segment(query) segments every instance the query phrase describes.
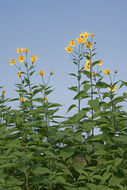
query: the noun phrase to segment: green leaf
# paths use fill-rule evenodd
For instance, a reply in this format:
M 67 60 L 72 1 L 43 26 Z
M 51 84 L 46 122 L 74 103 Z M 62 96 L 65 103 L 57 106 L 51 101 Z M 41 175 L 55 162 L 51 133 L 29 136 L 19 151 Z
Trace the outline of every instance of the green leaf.
M 93 155 L 99 155 L 97 156 L 101 155 L 105 155 L 107 152 L 104 150 L 97 150 L 99 151 L 95 151 Z
M 124 159 L 116 158 L 115 157 L 114 164 L 115 168 L 116 167 L 121 164 L 121 163 L 123 160 Z
M 78 107 L 74 104 L 73 104 L 68 108 L 67 113 L 75 107 Z
M 84 87 L 84 92 L 87 93 L 87 92 L 91 87 L 91 85 L 89 84 L 85 84 Z
M 99 82 L 96 83 L 96 87 L 99 88 L 105 88 L 110 87 L 110 85 L 104 82 L 99 81 Z
M 41 174 L 39 175 L 43 174 L 42 175 L 46 174 L 50 174 L 51 173 L 49 169 L 44 167 L 38 167 L 34 169 L 33 172 L 35 174 Z
M 77 86 L 73 86 L 71 87 L 70 87 L 67 89 L 77 92 Z
M 95 111 L 96 111 L 100 110 L 99 101 L 97 97 L 95 100 L 89 100 L 88 103 L 93 109 Z
M 65 160 L 70 157 L 74 154 L 74 149 L 73 151 L 70 147 L 66 147 L 68 148 L 65 148 L 61 150 L 60 149 L 60 154 L 63 158 Z
M 112 186 L 116 186 L 121 183 L 124 179 L 119 177 L 113 176 L 112 176 L 109 181 L 109 185 Z
M 85 94 L 85 92 L 84 91 L 80 91 L 73 99 L 75 100 L 80 98 L 84 96 Z
M 73 166 L 74 168 L 77 172 L 82 173 L 84 169 L 85 165 L 83 162 L 76 162 L 76 164 L 75 162 Z
M 77 75 L 73 73 L 68 74 L 77 78 Z
M 127 82 L 121 80 L 121 84 L 119 88 L 119 89 L 123 87 L 124 86 L 126 86 L 127 88 Z
M 90 77 L 90 72 L 85 70 L 83 70 L 82 73 L 85 74 L 89 79 Z

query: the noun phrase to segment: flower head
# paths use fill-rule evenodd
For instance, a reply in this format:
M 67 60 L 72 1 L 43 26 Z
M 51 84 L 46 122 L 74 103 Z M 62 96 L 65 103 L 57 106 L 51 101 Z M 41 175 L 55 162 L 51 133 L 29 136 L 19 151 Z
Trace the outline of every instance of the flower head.
M 17 75 L 17 77 L 21 77 L 21 72 L 18 72 Z
M 92 33 L 90 34 L 93 39 L 95 35 Z
M 89 34 L 90 33 L 84 32 L 84 38 L 88 38 Z
M 46 97 L 45 96 L 44 101 L 48 101 L 48 97 Z
M 94 70 L 92 73 L 93 77 L 95 74 Z
M 109 75 L 111 71 L 109 69 L 105 69 L 104 72 L 104 74 L 108 75 L 108 73 Z
M 10 65 L 14 65 L 15 63 L 15 59 L 11 59 L 10 61 Z
M 22 53 L 23 49 L 24 48 L 17 48 L 17 52 L 16 50 L 17 53 Z
M 29 53 L 30 52 L 26 47 L 23 51 L 26 53 Z
M 2 90 L 1 94 L 2 93 L 3 96 L 6 92 L 5 90 Z
M 55 73 L 52 71 L 51 70 L 50 75 L 53 75 Z
M 23 97 L 20 97 L 20 102 L 23 103 L 27 100 Z
M 90 64 L 86 63 L 84 68 L 89 71 L 91 67 Z
M 99 66 L 103 65 L 103 61 L 101 60 L 99 60 L 98 64 Z
M 73 40 L 69 42 L 69 46 L 75 46 L 75 42 Z
M 113 88 L 109 88 L 109 91 L 113 92 L 116 91 L 117 87 L 116 89 L 116 85 L 115 84 Z
M 71 46 L 66 47 L 65 49 L 68 53 L 72 53 L 73 49 Z
M 23 56 L 21 55 L 19 55 L 18 61 L 22 63 L 24 62 L 25 58 L 24 54 Z
M 85 38 L 78 38 L 76 39 L 78 44 L 82 44 L 86 41 Z
M 39 73 L 40 76 L 44 76 L 45 74 L 45 73 L 42 69 Z
M 115 73 L 118 73 L 118 70 L 115 70 Z
M 84 33 L 82 33 L 78 36 L 80 36 L 80 38 L 85 38 Z
M 88 41 L 85 46 L 87 48 L 91 49 L 92 48 L 92 44 Z
M 28 93 L 31 95 L 34 93 L 31 91 Z
M 33 63 L 39 58 L 35 55 L 32 55 L 31 58 L 32 63 Z
M 86 64 L 91 64 L 91 60 L 86 60 Z

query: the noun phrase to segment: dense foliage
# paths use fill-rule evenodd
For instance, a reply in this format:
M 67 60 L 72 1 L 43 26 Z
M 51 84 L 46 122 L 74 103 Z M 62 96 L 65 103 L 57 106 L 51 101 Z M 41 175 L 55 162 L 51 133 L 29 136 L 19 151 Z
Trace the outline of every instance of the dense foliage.
M 102 60 L 95 60 L 96 54 L 96 43 L 94 40 L 94 34 L 89 34 L 85 32 L 74 42 L 73 40 L 69 42 L 69 46 L 65 48 L 69 54 L 74 65 L 77 70 L 77 73 L 70 73 L 71 76 L 76 78 L 78 83 L 68 88 L 75 92 L 74 103 L 68 109 L 68 113 L 73 109 L 77 110 L 73 116 L 66 117 L 58 116 L 57 113 L 61 104 L 50 102 L 48 98 L 53 89 L 49 86 L 50 80 L 53 76 L 53 72 L 50 73 L 47 82 L 45 78 L 45 73 L 42 69 L 39 73 L 41 79 L 41 84 L 36 85 L 31 83 L 31 79 L 34 75 L 36 62 L 38 58 L 34 55 L 30 56 L 29 50 L 25 48 L 17 49 L 18 56 L 18 62 L 11 58 L 10 65 L 15 65 L 18 71 L 17 76 L 20 80 L 20 84 L 16 84 L 16 90 L 18 93 L 18 97 L 14 99 L 6 98 L 6 91 L 1 88 L 2 92 L 0 98 L 0 190 L 90 190 L 127 190 L 127 114 L 122 105 L 126 102 L 127 96 L 127 92 L 120 95 L 116 95 L 117 89 L 127 85 L 127 82 L 114 80 L 118 72 L 116 69 L 112 77 L 110 69 L 105 69 L 104 73 L 99 69 L 103 63 Z M 15 101 L 18 109 L 12 109 L 7 102 Z M 105 77 L 109 78 L 109 82 L 105 82 Z M 62 122 L 57 118 L 64 118 Z M 99 129 L 99 133 L 95 132 Z M 83 62 L 86 62 L 85 67 Z

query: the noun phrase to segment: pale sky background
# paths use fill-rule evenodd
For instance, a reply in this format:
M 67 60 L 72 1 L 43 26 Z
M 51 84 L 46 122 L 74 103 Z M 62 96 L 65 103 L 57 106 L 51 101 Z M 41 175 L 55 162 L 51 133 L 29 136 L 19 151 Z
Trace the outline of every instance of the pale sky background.
M 86 31 L 95 34 L 95 38 L 97 42 L 98 54 L 98 58 L 103 60 L 102 70 L 106 68 L 111 69 L 113 73 L 114 69 L 119 69 L 118 78 L 127 81 L 127 64 L 126 60 L 127 50 L 127 0 L 60 0 L 0 0 L 0 77 L 0 85 L 3 85 L 6 92 L 7 90 L 6 97 L 16 98 L 16 93 L 13 91 L 17 88 L 13 85 L 19 82 L 19 80 L 16 75 L 17 71 L 15 67 L 9 66 L 10 58 L 17 58 L 16 49 L 21 47 L 30 49 L 31 53 L 37 55 L 40 59 L 35 63 L 37 67 L 37 71 L 34 77 L 35 82 L 41 82 L 40 78 L 38 75 L 39 70 L 45 70 L 47 75 L 51 70 L 55 71 L 50 84 L 56 89 L 49 98 L 49 100 L 60 103 L 64 105 L 60 113 L 64 114 L 69 106 L 72 102 L 73 94 L 67 88 L 75 84 L 72 77 L 68 75 L 70 72 L 74 71 L 74 66 L 65 50 L 65 48 L 70 40 L 75 40 L 79 34 Z

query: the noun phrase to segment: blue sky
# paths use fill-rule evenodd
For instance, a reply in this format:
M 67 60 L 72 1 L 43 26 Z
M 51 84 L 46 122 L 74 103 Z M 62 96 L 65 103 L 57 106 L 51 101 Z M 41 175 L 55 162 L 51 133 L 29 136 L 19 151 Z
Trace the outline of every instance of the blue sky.
M 17 58 L 16 48 L 25 47 L 31 50 L 31 54 L 36 54 L 39 58 L 36 64 L 37 68 L 37 72 L 34 79 L 35 81 L 42 82 L 41 81 L 38 75 L 39 70 L 45 70 L 47 75 L 52 69 L 54 72 L 54 76 L 52 77 L 51 84 L 55 89 L 51 97 L 51 100 L 65 105 L 65 108 L 61 111 L 65 112 L 72 101 L 73 94 L 68 89 L 69 86 L 75 85 L 72 77 L 68 75 L 70 72 L 74 71 L 74 66 L 65 50 L 65 48 L 70 40 L 75 40 L 79 34 L 86 31 L 95 34 L 95 38 L 97 42 L 97 46 L 98 58 L 103 59 L 103 64 L 102 69 L 108 68 L 112 70 L 112 73 L 115 69 L 119 69 L 118 79 L 126 80 L 127 72 L 126 53 L 127 55 L 127 10 L 127 0 L 92 0 L 88 1 L 84 0 L 35 0 L 21 0 L 23 1 L 15 0 L 5 0 L 1 1 L 0 12 L 0 21 L 1 25 L 0 30 L 0 52 L 1 56 L 0 63 L 0 85 L 3 85 L 5 90 L 7 91 L 6 96 L 12 98 L 16 96 L 14 84 L 20 82 L 16 75 L 17 71 L 15 67 L 8 66 L 11 58 Z

